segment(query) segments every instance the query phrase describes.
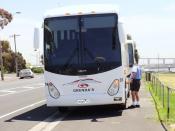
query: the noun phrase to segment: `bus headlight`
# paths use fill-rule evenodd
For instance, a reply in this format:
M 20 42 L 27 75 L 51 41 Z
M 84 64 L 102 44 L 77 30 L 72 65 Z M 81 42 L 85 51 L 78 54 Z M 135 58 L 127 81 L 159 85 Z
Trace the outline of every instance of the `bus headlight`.
M 116 95 L 118 93 L 120 85 L 120 83 L 118 79 L 114 80 L 110 87 L 109 86 L 108 93 L 111 97 L 112 96 Z
M 58 99 L 60 96 L 60 94 L 57 88 L 51 83 L 51 82 L 47 84 L 48 86 L 48 88 L 50 96 L 56 99 Z

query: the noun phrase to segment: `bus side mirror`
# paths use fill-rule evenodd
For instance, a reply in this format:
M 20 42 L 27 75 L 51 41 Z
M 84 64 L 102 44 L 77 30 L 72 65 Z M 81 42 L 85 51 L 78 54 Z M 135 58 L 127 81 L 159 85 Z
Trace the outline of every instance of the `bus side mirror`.
M 39 28 L 34 28 L 34 41 L 33 42 L 34 46 L 34 50 L 36 51 L 40 48 L 39 47 L 40 40 L 39 33 L 40 35 Z

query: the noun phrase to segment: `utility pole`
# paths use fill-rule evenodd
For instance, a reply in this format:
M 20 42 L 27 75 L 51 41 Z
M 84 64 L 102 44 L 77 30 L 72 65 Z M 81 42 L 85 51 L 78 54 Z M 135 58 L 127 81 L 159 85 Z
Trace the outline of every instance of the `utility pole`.
M 17 55 L 16 42 L 16 37 L 21 35 L 13 34 L 15 35 L 10 36 L 14 38 L 14 42 L 15 50 L 15 64 L 16 76 L 19 77 L 18 68 L 18 62 Z
M 4 80 L 3 65 L 3 61 L 2 54 L 2 49 L 1 38 L 0 40 L 0 58 L 1 70 L 1 80 Z

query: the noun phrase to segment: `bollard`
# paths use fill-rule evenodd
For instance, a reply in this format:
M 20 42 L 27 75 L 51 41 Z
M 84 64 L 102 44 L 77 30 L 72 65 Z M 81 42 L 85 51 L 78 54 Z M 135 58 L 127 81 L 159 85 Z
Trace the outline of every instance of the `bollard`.
M 151 72 L 148 72 L 148 81 L 151 81 Z
M 151 81 L 151 72 L 145 72 L 146 81 Z

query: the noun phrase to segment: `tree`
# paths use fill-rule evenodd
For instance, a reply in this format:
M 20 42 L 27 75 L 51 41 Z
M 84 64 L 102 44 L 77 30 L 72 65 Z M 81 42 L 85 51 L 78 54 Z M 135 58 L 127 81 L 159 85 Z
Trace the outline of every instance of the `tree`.
M 3 57 L 4 69 L 8 72 L 15 72 L 15 53 L 10 49 L 10 45 L 8 41 L 1 41 L 2 45 L 2 53 Z M 23 69 L 26 68 L 26 62 L 21 53 L 18 52 L 17 55 L 18 67 L 19 69 Z
M 21 53 L 18 52 L 17 55 L 18 69 L 20 70 L 26 68 L 26 61 L 23 57 Z
M 12 18 L 12 14 L 5 10 L 1 8 L 0 9 L 0 27 L 3 29 L 5 25 L 6 25 L 11 22 L 13 17 Z
M 11 22 L 12 18 L 12 14 L 5 10 L 1 8 L 0 9 L 0 28 L 3 29 L 5 25 L 6 25 Z M 0 62 L 1 72 L 1 79 L 4 80 L 4 77 L 3 72 L 4 72 L 3 69 L 4 71 L 3 62 L 2 52 L 1 45 L 1 41 L 0 43 L 0 60 L 1 64 Z

